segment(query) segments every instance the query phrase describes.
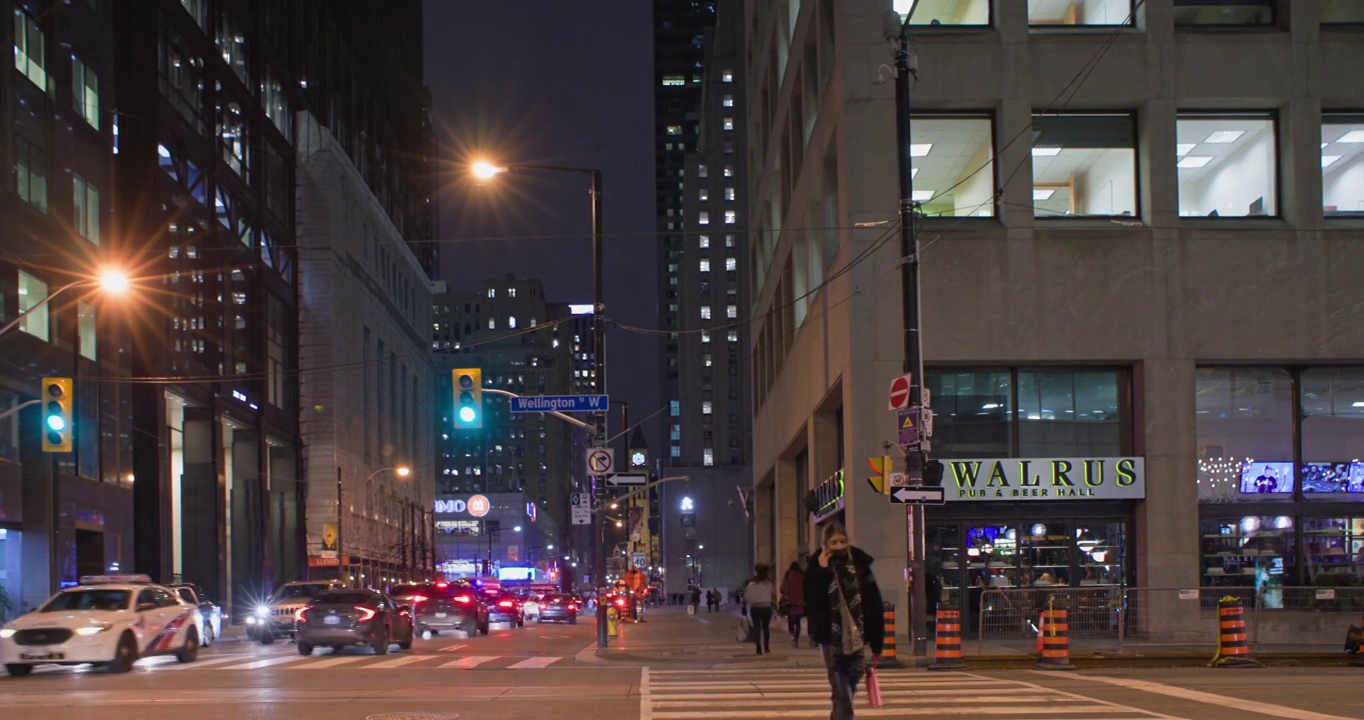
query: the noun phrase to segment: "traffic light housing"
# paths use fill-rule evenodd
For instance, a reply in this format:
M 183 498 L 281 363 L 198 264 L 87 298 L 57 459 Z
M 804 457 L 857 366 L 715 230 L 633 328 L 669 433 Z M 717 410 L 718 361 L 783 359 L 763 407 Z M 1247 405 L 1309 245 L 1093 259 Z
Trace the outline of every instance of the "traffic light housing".
M 891 491 L 890 486 L 890 476 L 893 471 L 893 459 L 889 456 L 881 456 L 867 459 L 868 464 L 874 474 L 866 479 L 877 493 L 889 495 Z
M 42 452 L 68 453 L 73 451 L 73 382 L 71 378 L 61 377 L 42 378 L 41 395 L 43 417 L 42 438 Z
M 482 373 L 480 368 L 457 368 L 452 371 L 454 404 L 454 428 L 459 429 L 478 429 L 483 427 L 482 380 Z

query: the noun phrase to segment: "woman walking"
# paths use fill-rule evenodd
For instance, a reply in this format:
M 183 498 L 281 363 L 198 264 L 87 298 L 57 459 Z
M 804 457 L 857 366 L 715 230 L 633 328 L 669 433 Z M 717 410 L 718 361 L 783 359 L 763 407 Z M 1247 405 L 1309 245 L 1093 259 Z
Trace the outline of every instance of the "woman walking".
M 801 621 L 805 613 L 804 585 L 805 581 L 805 566 L 808 562 L 808 557 L 803 552 L 801 557 L 790 565 L 783 578 L 781 588 L 781 599 L 779 605 L 784 611 L 787 621 L 793 647 L 799 648 Z
M 773 615 L 773 604 L 776 592 L 771 577 L 771 569 L 768 565 L 760 564 L 755 567 L 755 577 L 744 587 L 744 597 L 749 609 L 749 615 L 753 625 L 753 635 L 758 655 L 770 652 L 770 625 Z
M 822 647 L 832 694 L 831 720 L 850 720 L 854 717 L 853 700 L 858 682 L 882 651 L 885 631 L 881 594 L 870 568 L 873 559 L 864 551 L 850 545 L 846 529 L 841 524 L 832 523 L 824 530 L 824 543 L 817 560 L 810 563 L 806 575 L 805 594 L 807 621 L 810 637 Z

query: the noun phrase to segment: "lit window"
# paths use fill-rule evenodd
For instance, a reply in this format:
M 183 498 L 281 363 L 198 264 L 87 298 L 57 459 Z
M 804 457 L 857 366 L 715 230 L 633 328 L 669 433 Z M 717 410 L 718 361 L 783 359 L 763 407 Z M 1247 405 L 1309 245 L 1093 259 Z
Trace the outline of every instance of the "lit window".
M 698 263 L 698 268 L 700 272 L 710 272 L 711 268 L 711 264 L 709 259 L 701 259 Z
M 728 331 L 727 338 L 728 342 L 738 342 L 739 338 L 739 334 L 737 329 L 732 329 Z
M 48 207 L 47 194 L 47 157 L 44 151 L 16 134 L 14 138 L 15 168 L 16 189 L 20 198 L 46 212 Z
M 893 0 L 893 8 L 903 16 L 913 10 L 909 22 L 913 25 L 940 26 L 949 25 L 959 26 L 964 25 L 989 26 L 990 22 L 989 0 L 940 0 L 930 3 L 918 2 L 918 0 Z
M 713 362 L 712 355 L 709 353 L 703 353 L 703 367 L 713 367 Z
M 723 97 L 722 102 L 723 107 L 729 108 L 734 106 L 734 102 L 733 95 L 729 94 L 725 94 Z
M 737 270 L 737 259 L 733 257 L 727 257 L 725 263 L 726 271 L 732 272 Z
M 516 288 L 512 287 L 508 289 L 508 298 L 515 298 L 517 295 Z
M 1131 216 L 1136 214 L 1137 190 L 1134 116 L 1123 114 L 1065 114 L 1033 117 L 1033 200 L 1035 217 L 1054 218 L 1072 216 Z
M 737 224 L 737 212 L 733 210 L 726 210 L 724 213 L 725 220 L 725 224 Z
M 663 76 L 662 83 L 663 86 L 686 86 L 686 80 L 685 76 L 675 75 Z
M 1054 2 L 1050 0 L 1029 0 L 1028 7 L 1029 24 L 1035 26 L 1066 26 L 1070 25 L 1089 26 L 1128 26 L 1133 24 L 1132 0 L 1086 0 L 1082 2 Z
M 1239 217 L 1276 215 L 1277 177 L 1275 121 L 1272 115 L 1264 114 L 1190 114 L 1180 116 L 1177 122 L 1177 157 L 1180 215 L 1184 217 Z
M 698 166 L 698 176 L 701 178 L 708 178 L 708 168 L 706 164 L 702 164 Z
M 35 19 L 17 7 L 14 12 L 14 28 L 15 66 L 23 75 L 40 88 L 47 90 L 48 76 L 46 70 L 46 45 L 45 36 Z
M 706 211 L 700 211 L 698 218 L 698 224 L 705 225 L 709 225 L 709 213 Z
M 727 305 L 727 317 L 730 319 L 737 319 L 737 305 Z
M 1176 26 L 1188 25 L 1251 26 L 1273 25 L 1275 18 L 1274 8 L 1277 0 L 1243 0 L 1239 1 L 1217 0 L 1174 0 L 1173 16 Z
M 666 134 L 672 136 L 681 135 L 682 131 L 682 127 L 679 125 L 669 125 L 666 129 Z
M 100 205 L 98 189 L 77 175 L 73 175 L 73 227 L 77 233 L 98 245 L 100 241 Z
M 20 330 L 45 341 L 49 339 L 48 305 L 43 302 L 48 296 L 48 285 L 20 269 L 18 288 L 18 308 L 20 315 L 24 316 L 19 325 Z
M 699 247 L 702 249 L 706 249 L 710 247 L 710 239 L 708 235 L 699 235 Z
M 722 73 L 721 77 L 723 83 L 732 83 L 734 79 L 734 74 L 732 70 L 725 69 Z
M 73 72 L 72 80 L 73 102 L 75 110 L 96 130 L 100 129 L 100 109 L 98 77 L 95 72 L 78 59 L 73 56 L 72 60 Z
M 1323 209 L 1326 216 L 1364 216 L 1364 115 L 1328 115 L 1323 117 L 1321 144 L 1321 155 L 1323 194 Z
M 702 413 L 705 415 L 709 415 L 713 413 L 713 406 L 712 401 L 702 401 Z
M 496 329 L 496 325 L 495 318 L 490 317 L 488 320 L 488 329 L 493 330 L 491 329 Z
M 735 188 L 731 187 L 726 187 L 724 193 L 724 199 L 727 201 L 734 201 L 736 198 L 736 193 Z
M 509 316 L 508 323 L 508 328 L 515 329 L 517 326 L 517 320 L 515 316 Z
M 79 351 L 82 356 L 92 361 L 97 360 L 96 321 L 94 307 L 90 304 L 83 301 L 78 301 L 78 329 Z
M 736 236 L 732 234 L 727 234 L 725 237 L 725 248 L 734 248 L 736 244 Z
M 670 416 L 676 417 L 680 416 L 680 400 L 671 400 L 669 404 L 669 408 Z
M 987 116 L 915 116 L 911 125 L 911 172 L 915 183 L 914 200 L 924 204 L 926 211 L 937 217 L 992 217 L 995 211 L 994 192 L 994 173 L 992 167 L 991 119 Z
M 712 448 L 703 448 L 703 466 L 714 466 L 714 452 Z
M 711 307 L 708 305 L 704 305 L 700 307 L 700 315 L 701 319 L 711 319 Z
M 700 188 L 698 192 L 698 201 L 708 201 L 709 197 L 708 189 L 704 188 Z
M 681 458 L 681 448 L 675 444 L 670 447 L 670 456 L 674 458 Z
M 734 177 L 734 169 L 732 165 L 725 165 L 723 171 L 724 177 Z
M 496 298 L 496 288 L 488 288 L 487 293 L 487 298 Z
M 711 343 L 711 338 L 710 334 L 708 330 L 701 330 L 701 343 Z
M 723 120 L 723 129 L 727 131 L 732 131 L 734 128 L 734 119 L 731 117 L 725 117 Z

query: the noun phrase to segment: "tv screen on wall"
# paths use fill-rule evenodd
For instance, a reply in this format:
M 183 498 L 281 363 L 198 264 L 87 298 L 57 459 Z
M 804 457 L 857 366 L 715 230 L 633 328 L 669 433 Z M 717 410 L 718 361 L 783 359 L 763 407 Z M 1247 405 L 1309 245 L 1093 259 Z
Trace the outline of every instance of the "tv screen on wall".
M 1246 494 L 1291 493 L 1293 489 L 1293 467 L 1291 462 L 1252 462 L 1243 465 L 1241 473 L 1240 492 Z
M 1346 462 L 1342 463 L 1305 463 L 1302 468 L 1302 484 L 1304 493 L 1364 493 L 1364 464 L 1357 462 Z

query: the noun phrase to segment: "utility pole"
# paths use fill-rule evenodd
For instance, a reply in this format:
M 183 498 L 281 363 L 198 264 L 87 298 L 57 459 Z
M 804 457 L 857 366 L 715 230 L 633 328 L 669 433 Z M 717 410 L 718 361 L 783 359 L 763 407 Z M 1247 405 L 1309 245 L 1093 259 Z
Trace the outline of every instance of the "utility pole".
M 884 29 L 887 40 L 895 43 L 896 134 L 900 196 L 899 211 L 901 227 L 900 235 L 901 297 L 903 329 L 903 371 L 910 375 L 909 407 L 922 409 L 924 373 L 921 331 L 921 300 L 919 282 L 920 259 L 917 226 L 917 211 L 913 198 L 911 86 L 911 77 L 917 74 L 917 61 L 912 58 L 909 19 L 892 10 L 885 14 Z M 913 655 L 922 657 L 926 654 L 927 601 L 926 586 L 924 505 L 914 504 L 907 508 L 907 563 L 910 581 L 910 634 Z M 926 448 L 922 444 L 905 449 L 907 472 L 911 484 L 922 484 Z M 922 428 L 922 417 L 914 421 Z
M 336 499 L 337 503 L 336 519 L 337 535 L 336 548 L 337 558 L 338 578 L 344 585 L 350 586 L 345 577 L 346 566 L 343 543 L 343 527 L 342 523 L 343 507 L 343 490 L 342 469 L 338 463 L 337 472 Z
M 594 343 L 594 389 L 597 394 L 606 394 L 604 296 L 602 231 L 603 215 L 602 187 L 604 179 L 600 170 L 593 170 L 591 174 L 592 214 L 592 245 L 594 300 L 593 325 Z M 601 591 L 606 586 L 605 530 L 602 511 L 593 513 L 594 536 L 596 540 L 595 580 L 597 599 L 597 647 L 607 648 L 607 614 Z M 595 436 L 603 448 L 607 442 L 606 432 L 609 407 L 609 402 L 599 418 L 600 426 Z M 604 508 L 606 490 L 605 477 L 594 477 L 595 488 Z

